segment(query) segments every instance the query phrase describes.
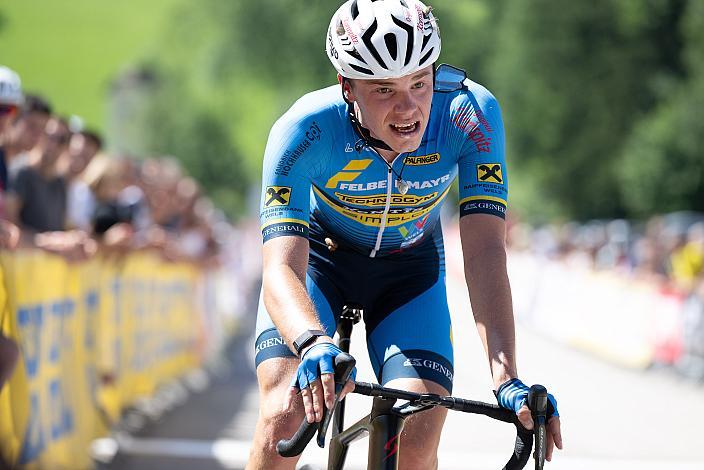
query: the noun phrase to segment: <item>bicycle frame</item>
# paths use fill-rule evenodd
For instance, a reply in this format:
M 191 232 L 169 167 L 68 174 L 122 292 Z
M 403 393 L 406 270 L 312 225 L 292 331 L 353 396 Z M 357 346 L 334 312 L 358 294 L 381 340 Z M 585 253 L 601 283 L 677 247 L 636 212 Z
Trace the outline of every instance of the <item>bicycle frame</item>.
M 362 316 L 362 307 L 355 305 L 344 305 L 338 322 L 337 329 L 338 338 L 337 343 L 338 347 L 345 353 L 349 353 L 351 337 L 353 326 L 361 320 Z M 345 399 L 340 401 L 333 415 L 333 436 L 344 431 L 344 423 Z
M 402 390 L 387 388 L 377 384 L 355 381 L 355 393 L 374 397 L 372 412 L 345 430 L 343 417 L 344 401 L 336 402 L 334 409 L 334 423 L 328 461 L 328 470 L 339 470 L 343 468 L 350 443 L 369 435 L 368 468 L 375 470 L 397 470 L 401 449 L 400 437 L 406 416 L 440 406 L 453 410 L 484 415 L 497 420 L 514 424 L 517 432 L 514 450 L 503 470 L 516 470 L 524 468 L 530 457 L 534 434 L 536 439 L 535 469 L 542 470 L 545 452 L 545 428 L 547 404 L 547 390 L 540 385 L 532 385 L 527 399 L 536 427 L 532 433 L 521 426 L 514 412 L 495 405 L 454 397 L 427 393 L 421 394 Z M 335 357 L 335 380 L 336 394 L 340 393 L 355 364 L 354 358 L 348 354 L 352 327 L 361 317 L 361 309 L 355 306 L 345 306 L 338 327 L 338 345 L 344 351 Z M 277 442 L 277 452 L 284 457 L 292 457 L 300 454 L 317 431 L 319 447 L 324 447 L 326 430 L 331 421 L 328 409 L 324 410 L 322 422 L 308 423 L 305 418 L 293 437 Z M 398 399 L 409 401 L 401 405 L 395 406 Z
M 381 397 L 374 397 L 371 413 L 358 421 L 347 429 L 344 429 L 344 398 L 339 404 L 334 416 L 333 434 L 330 443 L 328 463 L 328 470 L 342 470 L 345 462 L 349 446 L 353 442 L 369 435 L 368 454 L 368 468 L 383 470 L 397 470 L 400 445 L 400 435 L 402 431 L 405 418 L 410 414 L 424 410 L 431 407 L 395 407 L 396 399 L 389 399 Z M 343 352 L 349 353 L 351 333 L 354 325 L 361 320 L 362 308 L 356 305 L 345 305 L 337 325 L 337 344 Z
M 358 421 L 346 430 L 344 428 L 344 420 L 345 400 L 341 401 L 334 415 L 333 435 L 329 445 L 328 470 L 342 470 L 345 462 L 349 446 L 353 442 L 369 435 L 368 468 L 374 468 L 379 462 L 383 462 L 382 470 L 398 470 L 398 464 L 400 437 L 405 417 L 393 411 L 396 400 L 390 400 L 375 396 L 371 413 Z M 349 353 L 351 334 L 354 325 L 361 320 L 362 308 L 355 305 L 345 305 L 339 320 L 337 328 L 338 337 L 337 344 L 343 352 Z
M 400 437 L 405 417 L 396 412 L 394 406 L 396 400 L 375 397 L 371 413 L 358 421 L 347 429 L 331 438 L 328 462 L 328 470 L 343 470 L 349 446 L 353 442 L 369 435 L 368 468 L 383 470 L 397 470 L 399 453 Z

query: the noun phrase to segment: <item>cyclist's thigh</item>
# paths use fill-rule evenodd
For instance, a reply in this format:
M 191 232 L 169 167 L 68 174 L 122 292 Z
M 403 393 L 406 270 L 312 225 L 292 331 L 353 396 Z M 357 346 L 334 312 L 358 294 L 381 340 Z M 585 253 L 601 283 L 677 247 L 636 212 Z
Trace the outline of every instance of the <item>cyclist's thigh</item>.
M 268 359 L 281 357 L 296 358 L 293 354 L 276 328 L 264 304 L 262 292 L 260 293 L 255 336 L 255 365 L 258 369 L 261 363 Z M 321 322 L 327 334 L 333 337 L 336 327 L 336 320 L 342 307 L 342 303 L 334 286 L 324 277 L 317 275 L 315 281 L 307 274 L 306 279 L 306 287 Z M 293 376 L 293 372 L 290 373 L 289 380 Z
M 287 439 L 293 436 L 305 416 L 303 403 L 300 395 L 296 396 L 288 407 L 284 410 L 283 405 L 290 387 L 290 379 L 298 365 L 298 359 L 293 357 L 275 357 L 262 362 L 257 369 L 257 377 L 259 385 L 259 416 L 253 437 L 252 446 L 248 468 L 258 469 L 269 468 L 283 468 L 292 469 L 297 459 L 290 460 L 286 463 L 275 453 L 275 444 L 282 439 Z
M 260 400 L 260 409 L 265 410 L 281 410 L 284 398 L 290 387 L 291 380 L 298 365 L 298 359 L 294 357 L 276 357 L 262 362 L 257 368 L 256 373 L 259 386 Z
M 447 392 L 452 392 L 453 368 L 453 359 L 451 322 L 447 300 L 444 275 L 440 275 L 433 285 L 387 315 L 368 335 L 368 347 L 370 358 L 379 382 L 383 385 L 395 379 L 422 379 L 441 385 Z

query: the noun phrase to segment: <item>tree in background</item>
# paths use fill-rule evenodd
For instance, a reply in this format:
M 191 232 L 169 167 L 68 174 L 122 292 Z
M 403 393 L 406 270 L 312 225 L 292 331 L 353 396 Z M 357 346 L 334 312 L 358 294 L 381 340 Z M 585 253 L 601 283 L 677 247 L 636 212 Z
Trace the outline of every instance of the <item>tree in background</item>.
M 226 196 L 233 191 L 232 182 L 240 189 L 258 184 L 268 131 L 276 118 L 304 93 L 336 83 L 336 75 L 325 54 L 324 37 L 335 5 L 323 0 L 306 1 L 304 9 L 300 1 L 288 0 L 230 1 L 204 0 L 200 2 L 185 2 L 177 9 L 161 42 L 158 56 L 144 58 L 143 73 L 132 73 L 122 78 L 129 92 L 118 86 L 112 108 L 110 131 L 127 152 L 149 155 L 161 151 L 177 156 L 206 189 L 223 195 L 215 201 L 229 208 L 231 215 L 242 196 Z M 438 0 L 434 5 L 441 22 L 444 14 L 443 33 L 448 46 L 442 60 L 466 67 L 478 78 L 486 74 L 486 51 L 495 44 L 487 30 L 491 24 L 492 2 L 477 0 L 458 3 L 453 0 Z M 218 152 L 209 153 L 214 137 L 216 133 Z
M 520 174 L 518 205 L 525 213 L 544 218 L 559 216 L 580 219 L 623 216 L 627 214 L 623 188 L 619 186 L 617 176 L 622 169 L 622 151 L 624 143 L 641 116 L 655 105 L 657 97 L 655 86 L 664 74 L 678 74 L 678 61 L 664 52 L 674 47 L 667 38 L 674 38 L 682 11 L 683 1 L 636 1 L 596 0 L 589 2 L 563 2 L 559 0 L 506 1 L 498 32 L 499 47 L 493 65 L 493 83 L 504 109 L 510 160 Z
M 560 218 L 581 219 L 647 215 L 661 210 L 702 209 L 702 121 L 696 118 L 703 96 L 702 2 L 695 0 L 594 0 L 590 2 L 565 2 L 561 0 L 435 0 L 433 4 L 441 25 L 444 47 L 441 60 L 467 69 L 470 78 L 489 87 L 500 101 L 506 123 L 509 164 L 512 175 L 512 207 L 536 222 Z M 324 52 L 324 35 L 335 6 L 326 1 L 263 0 L 241 1 L 207 0 L 181 3 L 163 35 L 158 55 L 145 57 L 143 70 L 153 71 L 155 80 L 125 102 L 140 112 L 122 113 L 114 106 L 112 130 L 121 134 L 120 141 L 138 154 L 171 153 L 182 159 L 186 167 L 230 214 L 242 212 L 246 186 L 258 186 L 264 149 L 271 124 L 302 94 L 337 82 Z
M 686 3 L 686 12 L 678 32 L 682 45 L 676 56 L 682 57 L 685 73 L 677 79 L 663 83 L 657 106 L 640 121 L 627 141 L 624 152 L 622 170 L 619 175 L 620 187 L 624 189 L 624 201 L 634 215 L 646 216 L 655 212 L 665 212 L 685 209 L 704 211 L 704 119 L 701 114 L 704 107 L 704 2 L 693 0 Z

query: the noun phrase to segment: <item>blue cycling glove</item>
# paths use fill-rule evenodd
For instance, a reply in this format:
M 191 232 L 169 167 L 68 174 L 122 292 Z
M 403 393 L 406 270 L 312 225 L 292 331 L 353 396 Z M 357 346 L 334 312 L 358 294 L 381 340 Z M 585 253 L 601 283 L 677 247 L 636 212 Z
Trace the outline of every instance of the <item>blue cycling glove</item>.
M 526 401 L 528 394 L 530 388 L 517 378 L 514 378 L 502 384 L 496 392 L 496 395 L 499 405 L 505 408 L 510 409 L 517 413 Z M 559 417 L 556 401 L 552 394 L 548 394 L 548 416 L 554 416 Z
M 303 390 L 312 382 L 319 378 L 321 374 L 329 373 L 334 375 L 334 358 L 343 352 L 337 346 L 331 343 L 320 343 L 309 348 L 302 357 L 295 376 L 290 386 Z M 350 379 L 354 380 L 356 376 L 356 366 L 350 375 Z

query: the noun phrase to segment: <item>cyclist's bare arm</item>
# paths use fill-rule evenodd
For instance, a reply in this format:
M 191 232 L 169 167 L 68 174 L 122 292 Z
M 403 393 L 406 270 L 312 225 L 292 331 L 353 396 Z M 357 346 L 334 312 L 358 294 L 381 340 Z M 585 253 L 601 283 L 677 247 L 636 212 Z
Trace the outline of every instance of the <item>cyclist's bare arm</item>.
M 516 376 L 515 351 L 515 334 L 510 287 L 506 267 L 505 236 L 505 221 L 493 215 L 481 214 L 466 215 L 460 219 L 460 230 L 464 261 L 465 276 L 470 295 L 472 309 L 479 333 L 489 360 L 493 381 L 496 389 L 506 381 Z
M 305 279 L 308 262 L 309 243 L 306 238 L 295 236 L 280 236 L 267 241 L 263 246 L 263 283 L 264 301 L 268 312 L 289 347 L 302 332 L 309 329 L 324 330 L 306 290 Z M 301 391 L 305 409 L 310 421 L 321 421 L 323 412 L 323 406 L 332 407 L 335 397 L 334 377 L 330 374 L 321 374 L 321 384 L 314 383 Z M 284 399 L 283 408 L 288 409 L 298 393 L 297 388 L 291 387 Z M 322 335 L 302 351 L 302 355 L 313 345 L 323 342 L 333 342 L 332 338 Z M 354 389 L 353 384 L 350 380 L 341 394 L 341 398 Z
M 517 376 L 515 356 L 515 327 L 513 314 L 511 293 L 506 266 L 505 233 L 505 220 L 494 216 L 483 214 L 472 214 L 460 218 L 460 230 L 464 260 L 465 275 L 470 294 L 471 305 L 481 340 L 488 357 L 495 389 L 508 380 Z M 554 445 L 562 450 L 562 441 L 559 417 L 553 417 L 548 420 L 547 433 L 547 460 L 551 461 Z M 522 424 L 529 429 L 533 429 L 533 422 L 530 411 L 527 406 L 523 406 L 517 415 Z
M 309 244 L 307 239 L 297 236 L 280 236 L 267 241 L 263 246 L 263 288 L 264 300 L 267 310 L 290 349 L 294 340 L 304 331 L 308 329 L 323 329 L 306 289 L 305 280 L 308 261 Z

